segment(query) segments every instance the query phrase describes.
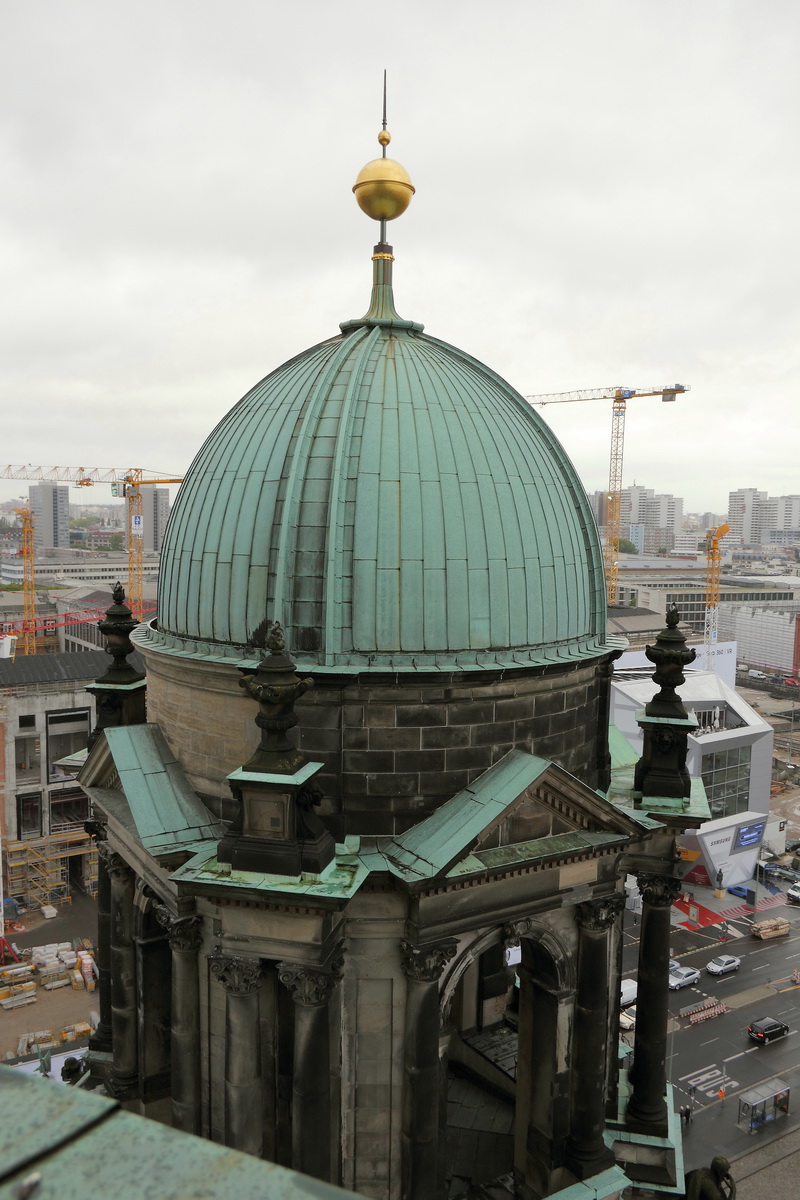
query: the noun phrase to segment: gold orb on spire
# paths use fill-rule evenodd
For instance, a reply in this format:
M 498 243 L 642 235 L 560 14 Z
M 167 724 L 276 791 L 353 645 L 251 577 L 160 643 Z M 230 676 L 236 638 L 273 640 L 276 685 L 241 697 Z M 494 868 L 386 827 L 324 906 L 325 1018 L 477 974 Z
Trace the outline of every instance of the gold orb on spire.
M 396 161 L 386 156 L 369 161 L 361 170 L 352 189 L 359 206 L 366 215 L 375 220 L 393 220 L 404 213 L 415 191 L 407 171 Z M 378 133 L 378 142 L 385 148 L 392 138 L 386 129 Z

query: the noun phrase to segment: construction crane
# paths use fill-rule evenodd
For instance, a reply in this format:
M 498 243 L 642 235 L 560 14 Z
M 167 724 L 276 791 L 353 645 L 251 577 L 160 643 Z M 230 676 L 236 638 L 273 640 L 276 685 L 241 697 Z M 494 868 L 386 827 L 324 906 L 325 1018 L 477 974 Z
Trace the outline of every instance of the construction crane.
M 621 502 L 625 420 L 627 400 L 634 397 L 660 396 L 663 402 L 673 402 L 677 396 L 691 390 L 689 385 L 676 384 L 659 387 L 633 389 L 629 388 L 613 387 L 525 397 L 528 402 L 538 406 L 556 403 L 568 403 L 606 399 L 612 399 L 612 420 L 609 483 L 607 496 L 606 529 L 604 556 L 608 605 L 618 604 L 618 563 L 621 517 Z
M 34 567 L 34 519 L 29 507 L 15 508 L 15 513 L 20 517 L 22 525 L 22 543 L 19 553 L 22 557 L 23 567 L 23 622 L 21 635 L 17 649 L 24 655 L 36 655 L 36 618 L 35 607 L 36 601 Z
M 712 669 L 711 652 L 717 641 L 718 627 L 718 611 L 720 592 L 721 564 L 722 559 L 720 545 L 721 540 L 730 530 L 729 524 L 723 524 L 715 529 L 708 531 L 706 537 L 706 600 L 704 630 L 704 641 L 706 656 L 706 670 Z
M 171 476 L 166 477 L 138 468 L 104 468 L 21 466 L 7 465 L 0 467 L 0 477 L 45 482 L 61 482 L 83 487 L 106 483 L 111 485 L 113 495 L 122 495 L 127 501 L 128 602 L 135 617 L 140 620 L 143 614 L 143 513 L 141 487 L 147 486 L 182 483 L 182 477 Z

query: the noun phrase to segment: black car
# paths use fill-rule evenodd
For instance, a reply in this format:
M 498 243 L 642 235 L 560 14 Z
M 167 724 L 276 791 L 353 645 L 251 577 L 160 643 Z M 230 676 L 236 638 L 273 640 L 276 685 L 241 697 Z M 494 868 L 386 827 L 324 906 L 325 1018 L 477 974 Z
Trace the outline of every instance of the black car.
M 759 1043 L 765 1043 L 788 1034 L 789 1030 L 788 1025 L 773 1018 L 768 1017 L 749 1024 L 747 1032 L 750 1038 Z

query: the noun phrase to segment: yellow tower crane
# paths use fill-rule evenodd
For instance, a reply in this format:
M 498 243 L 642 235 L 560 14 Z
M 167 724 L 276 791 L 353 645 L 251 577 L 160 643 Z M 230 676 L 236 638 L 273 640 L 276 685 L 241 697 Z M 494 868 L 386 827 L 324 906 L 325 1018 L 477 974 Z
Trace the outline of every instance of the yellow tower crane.
M 85 487 L 106 483 L 111 485 L 113 494 L 122 494 L 127 500 L 128 597 L 133 615 L 141 620 L 143 609 L 143 539 L 141 486 L 147 486 L 182 483 L 182 477 L 162 477 L 153 472 L 147 472 L 140 468 L 103 468 L 22 466 L 0 465 L 0 477 L 47 482 L 59 482 Z M 33 560 L 31 548 L 31 572 Z
M 706 600 L 704 630 L 704 642 L 706 653 L 706 669 L 713 670 L 711 659 L 712 652 L 717 640 L 718 611 L 720 592 L 721 564 L 722 560 L 720 542 L 725 535 L 730 532 L 730 525 L 723 524 L 707 532 L 706 539 Z
M 28 507 L 14 509 L 15 513 L 20 517 L 22 525 L 22 544 L 19 552 L 23 563 L 23 621 L 22 632 L 17 648 L 17 654 L 36 655 L 36 601 L 34 567 L 34 518 Z
M 677 395 L 690 391 L 690 385 L 674 385 L 637 389 L 614 387 L 524 397 L 531 403 L 538 406 L 556 403 L 568 403 L 606 399 L 612 399 L 612 421 L 609 478 L 605 527 L 606 531 L 604 557 L 608 605 L 618 604 L 618 563 L 621 517 L 621 501 L 625 419 L 627 401 L 633 397 L 660 396 L 663 402 L 673 402 Z

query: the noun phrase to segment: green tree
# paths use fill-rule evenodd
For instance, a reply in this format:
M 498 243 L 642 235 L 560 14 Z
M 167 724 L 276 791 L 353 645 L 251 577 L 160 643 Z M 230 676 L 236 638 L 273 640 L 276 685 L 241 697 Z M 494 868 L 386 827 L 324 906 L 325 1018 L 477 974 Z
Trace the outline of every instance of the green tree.
M 638 554 L 637 548 L 632 541 L 626 538 L 620 538 L 618 548 L 620 553 L 633 554 Z
M 109 539 L 109 548 L 113 551 L 118 551 L 123 549 L 123 535 L 120 533 L 113 533 Z

